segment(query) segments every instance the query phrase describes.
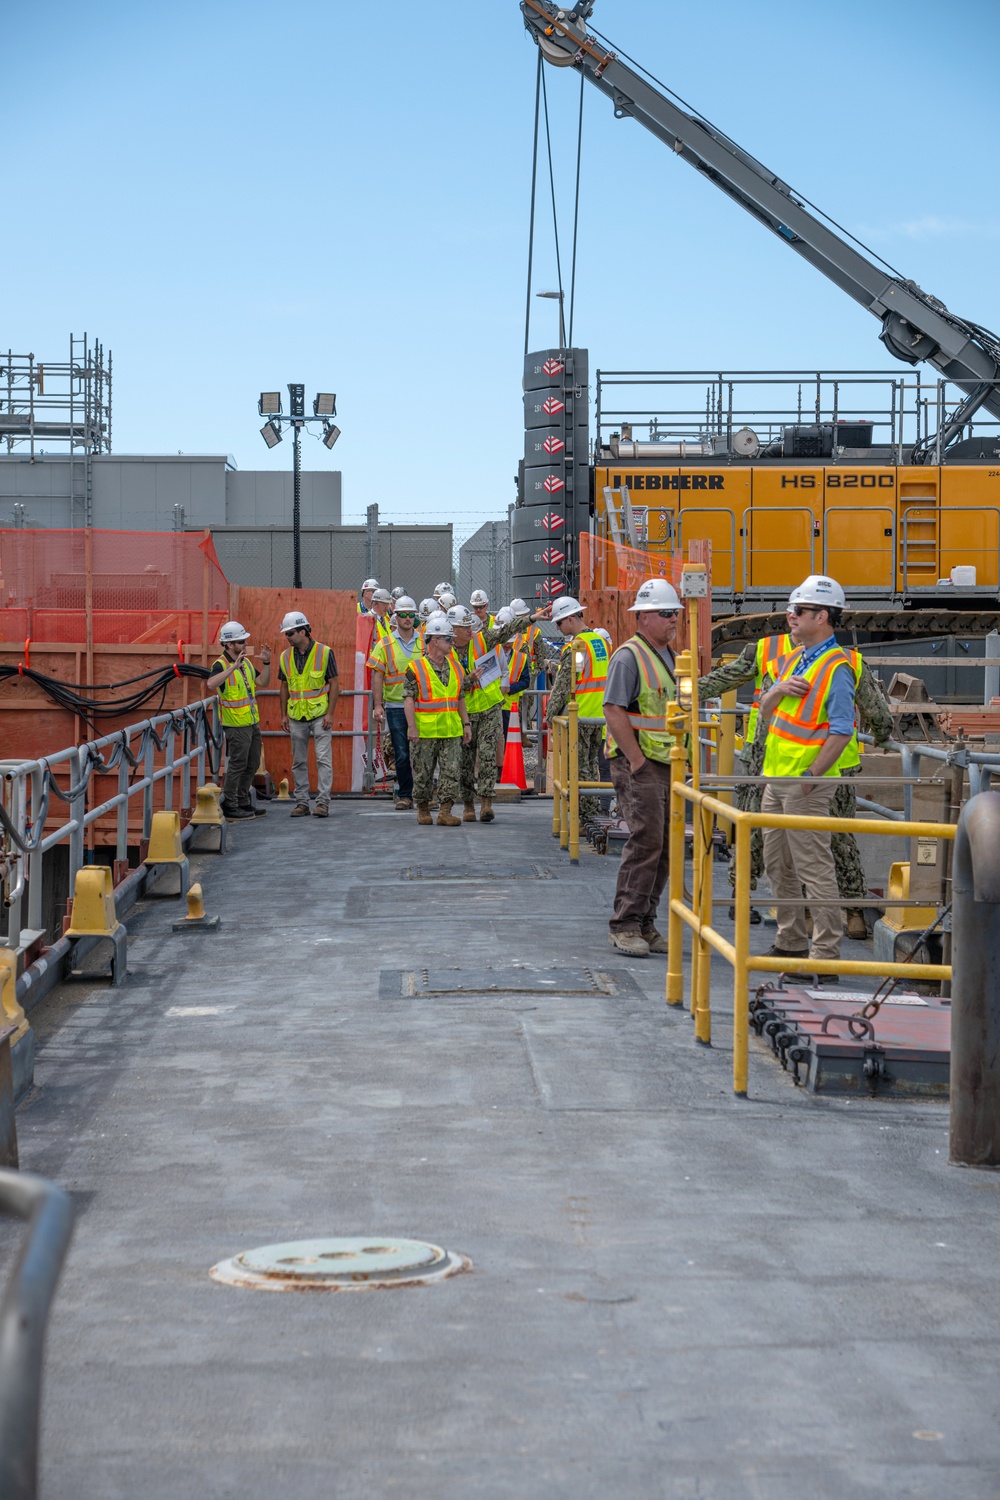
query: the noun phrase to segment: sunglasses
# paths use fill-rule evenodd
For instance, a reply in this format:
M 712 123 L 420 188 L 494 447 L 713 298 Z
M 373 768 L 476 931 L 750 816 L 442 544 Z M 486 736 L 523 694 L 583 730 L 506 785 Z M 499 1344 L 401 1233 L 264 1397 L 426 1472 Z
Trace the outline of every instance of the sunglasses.
M 801 605 L 797 604 L 789 606 L 786 612 L 789 615 L 796 617 L 806 614 L 815 614 L 826 607 L 806 604 Z
M 661 610 L 652 612 L 659 618 L 664 619 L 675 619 L 680 611 L 674 610 Z

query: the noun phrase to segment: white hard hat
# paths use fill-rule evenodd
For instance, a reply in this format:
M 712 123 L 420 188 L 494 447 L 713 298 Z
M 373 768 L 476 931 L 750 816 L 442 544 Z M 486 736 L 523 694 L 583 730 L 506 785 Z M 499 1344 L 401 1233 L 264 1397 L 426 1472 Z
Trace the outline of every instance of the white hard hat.
M 659 610 L 681 611 L 681 602 L 673 586 L 663 578 L 654 578 L 644 582 L 637 592 L 636 599 L 629 612 L 639 612 Z
M 843 588 L 837 581 L 827 575 L 811 575 L 790 593 L 789 604 L 813 604 L 821 607 L 842 609 L 847 605 Z
M 530 607 L 523 598 L 517 597 L 511 600 L 509 607 L 515 618 L 522 618 L 530 615 L 531 611 Z
M 583 613 L 583 607 L 578 600 L 568 595 L 563 595 L 555 600 L 552 607 L 551 620 L 556 623 L 565 618 Z
M 487 592 L 481 589 L 475 589 L 470 596 L 470 604 L 473 606 L 485 606 L 489 604 L 489 598 Z
M 496 615 L 496 623 L 501 626 L 505 626 L 513 622 L 514 618 L 512 610 L 507 606 L 503 606 L 498 611 Z
M 221 627 L 219 639 L 222 644 L 234 643 L 247 640 L 251 637 L 249 633 L 238 621 L 232 620 L 227 622 Z
M 416 613 L 416 605 L 414 600 L 403 592 L 396 599 L 395 609 L 397 614 L 400 612 Z
M 394 587 L 391 591 L 392 598 L 396 600 L 406 595 L 405 587 Z
M 441 582 L 436 585 L 433 591 L 433 595 L 435 599 L 438 599 L 443 592 L 451 592 L 451 585 L 447 582 Z
M 425 630 L 425 638 L 432 637 L 452 638 L 453 634 L 452 626 L 446 614 L 441 611 L 435 611 L 428 619 Z
M 372 603 L 393 604 L 393 595 L 386 589 L 379 587 L 374 590 L 372 598 Z
M 430 615 L 436 611 L 437 607 L 436 600 L 430 597 L 425 597 L 420 603 L 418 612 L 421 619 L 425 622 L 429 619 Z
M 594 627 L 593 633 L 598 635 L 610 643 L 612 639 L 610 632 L 602 627 Z
M 301 611 L 291 611 L 284 616 L 281 625 L 281 632 L 286 633 L 289 631 L 302 628 L 306 629 L 310 628 L 308 619 Z
M 447 619 L 452 627 L 467 628 L 473 629 L 480 624 L 478 620 L 466 606 L 459 604 L 455 604 L 447 609 Z
M 362 585 L 362 592 L 372 589 L 377 589 L 379 586 L 379 581 L 374 578 L 366 578 Z
M 457 601 L 455 595 L 446 588 L 437 597 L 439 607 L 443 612 L 454 606 Z

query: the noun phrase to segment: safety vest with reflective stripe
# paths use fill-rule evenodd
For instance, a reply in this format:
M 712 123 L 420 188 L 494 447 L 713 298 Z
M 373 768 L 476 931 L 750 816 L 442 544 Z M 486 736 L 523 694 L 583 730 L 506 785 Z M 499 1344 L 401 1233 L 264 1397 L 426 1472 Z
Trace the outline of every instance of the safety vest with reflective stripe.
M 503 701 L 504 695 L 499 677 L 484 688 L 471 688 L 466 695 L 466 707 L 470 714 L 483 712 Z M 488 649 L 485 634 L 479 630 L 471 638 L 462 665 L 471 673 L 475 666 L 475 658 L 483 656 Z
M 309 721 L 326 715 L 329 704 L 329 692 L 326 676 L 330 648 L 314 641 L 302 670 L 296 668 L 293 648 L 286 649 L 281 655 L 281 668 L 288 687 L 288 716 L 294 720 Z
M 409 664 L 418 684 L 418 696 L 413 700 L 419 739 L 433 739 L 458 738 L 462 736 L 463 726 L 459 707 L 461 682 L 459 669 L 452 653 L 445 659 L 450 673 L 447 687 L 441 680 L 436 670 L 427 658 L 414 656 Z
M 391 615 L 374 616 L 374 621 L 375 629 L 373 638 L 376 642 L 386 640 L 391 636 L 392 632 Z
M 778 635 L 766 637 L 758 640 L 756 648 L 754 691 L 751 710 L 748 719 L 745 743 L 750 746 L 755 740 L 762 684 L 765 677 L 776 678 L 776 662 L 796 649 L 788 632 Z
M 841 665 L 854 672 L 852 665 L 843 649 L 834 644 L 813 661 L 804 671 L 794 670 L 794 675 L 805 678 L 810 689 L 802 699 L 788 695 L 781 698 L 769 724 L 763 767 L 764 776 L 798 776 L 810 767 L 829 735 L 828 700 L 834 673 Z M 799 650 L 779 660 L 776 666 L 778 681 L 791 674 L 802 654 Z M 835 765 L 824 772 L 826 776 L 839 776 L 839 769 Z
M 604 719 L 603 697 L 609 662 L 609 656 L 606 639 L 593 631 L 583 631 L 564 648 L 575 652 L 575 694 L 580 719 Z
M 420 654 L 422 642 L 415 634 L 413 651 L 407 656 L 393 634 L 375 645 L 366 663 L 372 670 L 379 671 L 383 676 L 383 703 L 401 704 L 403 699 L 403 684 L 406 671 L 414 657 Z
M 217 691 L 220 718 L 223 725 L 233 727 L 253 725 L 259 723 L 259 712 L 256 700 L 256 672 L 252 663 L 246 660 L 231 676 L 218 686 Z M 228 669 L 233 664 L 223 655 L 213 663 L 212 673 Z
M 665 717 L 668 704 L 676 699 L 676 687 L 673 677 L 659 654 L 640 637 L 636 635 L 618 649 L 631 651 L 638 665 L 640 677 L 640 688 L 635 712 L 628 712 L 629 723 L 636 733 L 640 749 L 647 759 L 661 763 L 668 763 L 674 739 L 665 729 Z M 610 758 L 618 753 L 609 729 L 606 738 L 607 753 Z

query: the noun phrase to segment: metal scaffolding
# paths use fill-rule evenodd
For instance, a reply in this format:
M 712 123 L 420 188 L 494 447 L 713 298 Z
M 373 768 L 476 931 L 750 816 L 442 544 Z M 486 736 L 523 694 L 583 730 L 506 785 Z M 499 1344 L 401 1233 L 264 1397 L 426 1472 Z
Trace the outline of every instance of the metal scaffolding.
M 92 456 L 111 451 L 112 413 L 112 357 L 99 341 L 86 335 L 70 337 L 69 361 L 38 360 L 34 354 L 19 355 L 10 350 L 0 357 L 0 438 L 8 453 L 26 444 L 32 462 L 43 453 L 69 451 L 71 522 L 75 527 L 92 525 Z

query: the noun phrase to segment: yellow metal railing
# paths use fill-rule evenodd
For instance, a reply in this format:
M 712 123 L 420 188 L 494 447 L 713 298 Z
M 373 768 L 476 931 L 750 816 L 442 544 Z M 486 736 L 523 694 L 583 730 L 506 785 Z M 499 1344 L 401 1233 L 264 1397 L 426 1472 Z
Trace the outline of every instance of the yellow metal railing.
M 671 791 L 667 1004 L 683 1005 L 683 927 L 688 926 L 693 932 L 690 995 L 698 1042 L 707 1045 L 711 1042 L 710 980 L 712 951 L 717 952 L 733 967 L 733 1088 L 738 1097 L 746 1097 L 748 1085 L 749 987 L 751 972 L 881 976 L 934 981 L 951 980 L 951 966 L 867 960 L 797 958 L 750 954 L 750 838 L 753 828 L 789 828 L 843 833 L 843 819 L 786 815 L 736 810 L 714 794 L 683 782 L 684 751 L 672 751 L 674 774 Z M 712 833 L 716 819 L 735 830 L 735 934 L 732 942 L 712 927 Z M 954 840 L 955 825 L 854 818 L 849 825 L 852 833 Z M 690 907 L 684 900 L 685 825 L 688 804 L 693 815 L 692 894 Z
M 580 719 L 576 697 L 570 699 L 566 713 L 555 718 L 552 723 L 553 749 L 552 772 L 553 810 L 552 835 L 559 839 L 561 849 L 568 849 L 571 863 L 578 864 L 580 837 L 579 800 L 581 791 L 602 790 L 613 790 L 612 782 L 579 780 L 579 724 L 596 724 L 602 721 L 594 719 Z

